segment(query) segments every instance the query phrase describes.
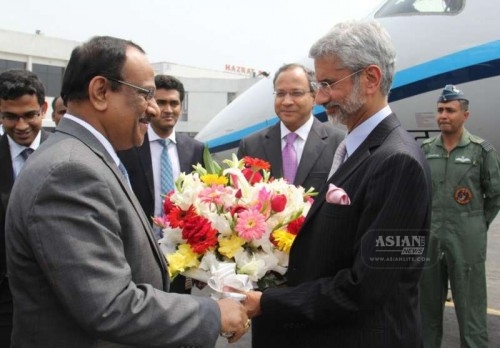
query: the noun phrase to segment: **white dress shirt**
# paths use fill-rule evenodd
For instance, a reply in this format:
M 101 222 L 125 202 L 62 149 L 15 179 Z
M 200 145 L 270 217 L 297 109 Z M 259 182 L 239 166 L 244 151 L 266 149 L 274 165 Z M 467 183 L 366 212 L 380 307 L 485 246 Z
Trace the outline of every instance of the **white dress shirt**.
M 9 144 L 10 152 L 14 174 L 14 178 L 17 178 L 18 175 L 25 163 L 25 159 L 22 157 L 21 153 L 29 147 L 18 144 L 7 134 Z M 41 138 L 41 131 L 39 131 L 37 135 L 33 141 L 30 145 L 29 148 L 35 150 L 39 147 Z

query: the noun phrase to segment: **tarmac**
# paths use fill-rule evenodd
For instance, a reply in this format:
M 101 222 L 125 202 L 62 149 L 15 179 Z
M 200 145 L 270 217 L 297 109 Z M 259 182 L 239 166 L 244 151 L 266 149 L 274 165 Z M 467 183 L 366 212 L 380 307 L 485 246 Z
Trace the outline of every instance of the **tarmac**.
M 490 227 L 488 234 L 488 246 L 486 267 L 488 294 L 488 322 L 489 348 L 496 348 L 500 347 L 500 216 L 497 216 Z M 459 332 L 452 300 L 446 303 L 444 317 L 444 331 L 442 348 L 460 348 L 460 341 Z M 228 344 L 226 339 L 220 337 L 216 344 L 216 348 L 251 348 L 251 334 L 249 332 L 237 342 L 232 344 Z M 204 295 L 208 295 L 206 287 L 203 291 L 196 290 L 192 294 Z

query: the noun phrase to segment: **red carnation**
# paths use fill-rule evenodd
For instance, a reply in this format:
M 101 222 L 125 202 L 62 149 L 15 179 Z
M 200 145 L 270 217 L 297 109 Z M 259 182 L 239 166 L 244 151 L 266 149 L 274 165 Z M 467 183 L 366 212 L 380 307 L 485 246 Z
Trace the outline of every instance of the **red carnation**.
M 203 254 L 209 249 L 213 247 L 217 244 L 217 230 L 213 229 L 210 223 L 210 221 L 205 218 L 198 215 L 194 215 L 186 219 L 182 233 L 182 238 L 186 240 L 193 250 L 195 252 L 199 254 Z

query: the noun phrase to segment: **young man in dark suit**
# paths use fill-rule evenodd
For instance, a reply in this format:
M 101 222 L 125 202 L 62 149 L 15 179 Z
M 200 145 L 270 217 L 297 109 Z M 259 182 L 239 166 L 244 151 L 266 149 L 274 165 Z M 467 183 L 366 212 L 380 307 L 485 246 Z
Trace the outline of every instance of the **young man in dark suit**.
M 0 138 L 0 346 L 9 348 L 12 325 L 12 301 L 6 267 L 5 250 L 5 215 L 12 187 L 17 176 L 31 153 L 48 137 L 49 133 L 42 129 L 42 121 L 47 109 L 47 104 L 45 100 L 45 90 L 42 83 L 35 74 L 26 70 L 9 70 L 0 74 L 0 114 L 5 132 L 4 136 Z
M 238 151 L 238 157 L 249 156 L 263 159 L 271 163 L 271 175 L 276 178 L 284 177 L 291 183 L 302 186 L 308 189 L 313 187 L 317 192 L 325 182 L 332 163 L 335 150 L 345 136 L 344 132 L 334 128 L 331 124 L 319 122 L 311 113 L 314 106 L 315 91 L 312 85 L 314 76 L 313 72 L 302 65 L 293 63 L 284 65 L 275 73 L 274 78 L 275 111 L 281 121 L 277 124 L 245 138 L 241 140 Z M 294 151 L 293 163 L 288 163 L 292 160 L 284 154 L 287 136 L 293 132 L 295 135 L 291 151 Z M 287 172 L 287 166 L 293 166 L 291 176 Z
M 310 55 L 314 60 L 317 82 L 316 103 L 324 105 L 329 115 L 346 125 L 348 130 L 345 143 L 340 145 L 335 155 L 339 164 L 317 196 L 291 249 L 287 278 L 287 287 L 269 289 L 263 292 L 249 292 L 245 302 L 250 316 L 258 315 L 253 326 L 263 333 L 251 342 L 256 347 L 421 347 L 418 283 L 424 263 L 426 243 L 429 234 L 431 211 L 431 184 L 429 168 L 422 151 L 416 142 L 403 128 L 389 107 L 387 98 L 394 74 L 396 53 L 389 36 L 378 23 L 371 21 L 340 23 L 311 47 Z M 334 191 L 344 193 L 344 200 L 332 198 Z
M 155 99 L 161 113 L 159 117 L 152 119 L 143 143 L 140 147 L 118 152 L 118 155 L 127 169 L 129 175 L 132 188 L 148 217 L 158 216 L 162 215 L 163 198 L 173 186 L 162 188 L 162 164 L 162 156 L 167 156 L 170 161 L 172 178 L 174 182 L 181 172 L 191 172 L 197 163 L 203 163 L 203 156 L 204 144 L 184 134 L 175 131 L 175 126 L 182 112 L 182 105 L 185 95 L 185 90 L 183 84 L 173 76 L 163 75 L 155 75 L 155 82 L 156 88 Z M 182 276 L 178 276 L 171 284 L 170 291 L 180 293 L 190 293 L 192 281 Z M 160 228 L 154 228 L 156 239 L 162 238 Z M 164 146 L 161 142 L 168 140 L 169 144 Z

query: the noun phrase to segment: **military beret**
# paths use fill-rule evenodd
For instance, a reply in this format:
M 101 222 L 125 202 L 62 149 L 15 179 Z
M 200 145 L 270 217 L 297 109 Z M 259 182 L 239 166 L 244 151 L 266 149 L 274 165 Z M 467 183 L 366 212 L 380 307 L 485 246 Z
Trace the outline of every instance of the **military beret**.
M 455 86 L 450 84 L 445 86 L 441 94 L 438 99 L 438 102 L 446 102 L 454 100 L 464 100 L 468 101 L 464 96 L 463 92 L 455 87 Z

